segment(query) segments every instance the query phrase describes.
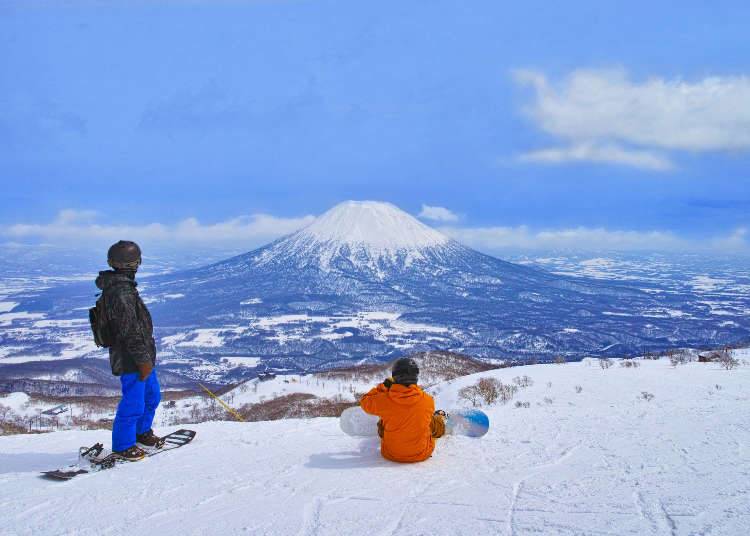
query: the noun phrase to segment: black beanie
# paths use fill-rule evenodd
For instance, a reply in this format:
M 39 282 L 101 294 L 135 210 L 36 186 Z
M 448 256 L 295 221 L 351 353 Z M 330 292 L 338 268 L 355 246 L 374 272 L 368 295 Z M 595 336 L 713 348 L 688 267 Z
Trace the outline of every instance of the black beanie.
M 394 364 L 392 370 L 392 375 L 394 383 L 406 386 L 417 384 L 419 372 L 419 367 L 413 359 L 409 358 L 399 358 Z

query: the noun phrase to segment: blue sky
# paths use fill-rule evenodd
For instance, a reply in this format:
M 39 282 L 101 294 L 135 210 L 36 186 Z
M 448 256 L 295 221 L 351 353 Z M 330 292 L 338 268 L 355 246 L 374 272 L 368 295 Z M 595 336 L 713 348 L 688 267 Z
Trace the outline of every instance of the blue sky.
M 339 202 L 352 198 L 388 201 L 479 249 L 568 246 L 679 250 L 691 247 L 747 253 L 750 206 L 750 6 L 744 2 L 616 2 L 378 1 L 77 1 L 57 2 L 0 0 L 0 241 L 112 242 L 124 233 L 138 239 L 193 245 L 197 242 L 255 246 L 297 228 Z

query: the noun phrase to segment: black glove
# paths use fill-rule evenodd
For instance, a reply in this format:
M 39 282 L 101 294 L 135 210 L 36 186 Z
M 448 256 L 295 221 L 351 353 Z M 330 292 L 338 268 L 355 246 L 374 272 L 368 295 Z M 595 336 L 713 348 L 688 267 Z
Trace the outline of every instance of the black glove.
M 389 377 L 384 380 L 383 385 L 388 389 L 391 387 L 394 382 L 393 378 Z

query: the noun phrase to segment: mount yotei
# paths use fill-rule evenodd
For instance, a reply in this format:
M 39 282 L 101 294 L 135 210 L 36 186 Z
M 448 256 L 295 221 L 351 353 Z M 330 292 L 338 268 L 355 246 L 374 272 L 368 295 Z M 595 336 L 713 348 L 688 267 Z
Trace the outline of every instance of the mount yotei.
M 334 207 L 304 229 L 251 252 L 204 267 L 142 280 L 139 288 L 154 317 L 160 363 L 174 373 L 220 381 L 268 369 L 313 370 L 348 364 L 380 361 L 408 353 L 435 349 L 456 351 L 478 357 L 510 360 L 553 359 L 557 356 L 616 355 L 688 345 L 732 343 L 746 336 L 748 327 L 741 319 L 721 324 L 708 307 L 689 294 L 671 291 L 641 282 L 632 285 L 556 275 L 536 268 L 506 262 L 467 248 L 388 203 L 350 201 Z M 87 336 L 84 314 L 93 297 L 93 283 L 54 288 L 35 296 L 7 298 L 19 303 L 14 308 L 84 341 Z M 46 337 L 44 353 L 67 351 L 66 357 L 102 356 L 102 352 L 84 344 L 74 351 Z

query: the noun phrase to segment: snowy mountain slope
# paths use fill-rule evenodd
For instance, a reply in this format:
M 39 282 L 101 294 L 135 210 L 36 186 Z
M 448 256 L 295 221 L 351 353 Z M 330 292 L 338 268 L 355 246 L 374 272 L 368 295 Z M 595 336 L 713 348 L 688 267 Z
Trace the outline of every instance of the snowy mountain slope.
M 383 361 L 408 353 L 443 348 L 480 357 L 516 360 L 551 360 L 560 355 L 622 355 L 681 346 L 719 345 L 746 340 L 750 323 L 741 302 L 730 311 L 697 297 L 689 288 L 675 290 L 647 280 L 634 284 L 561 276 L 535 268 L 505 262 L 470 249 L 428 227 L 392 205 L 373 202 L 348 202 L 338 205 L 300 231 L 254 251 L 201 268 L 144 279 L 140 288 L 154 316 L 161 363 L 176 374 L 203 380 L 221 375 L 221 381 L 237 381 L 269 368 L 301 372 L 357 363 Z M 91 337 L 85 324 L 85 309 L 93 303 L 94 286 L 88 283 L 3 297 L 14 308 L 0 315 L 0 333 L 11 350 L 5 358 L 26 359 L 31 356 L 67 355 L 101 356 L 101 351 L 82 344 Z M 231 370 L 218 366 L 222 358 L 258 358 L 257 366 Z M 74 328 L 64 324 L 72 319 L 84 320 Z
M 218 389 L 210 383 L 205 386 L 219 394 L 222 400 L 251 420 L 327 415 L 340 410 L 339 403 L 353 403 L 375 383 L 391 374 L 391 362 L 382 364 L 343 368 L 308 374 L 279 374 L 250 379 L 230 389 Z M 32 421 L 31 425 L 34 430 L 68 429 L 80 427 L 82 418 L 92 425 L 99 421 L 112 419 L 119 400 L 120 383 L 108 370 L 101 385 L 80 383 L 80 371 L 72 364 L 66 379 L 54 383 L 56 399 L 37 395 L 30 397 L 26 392 L 36 393 L 49 391 L 46 380 L 15 382 L 0 381 L 0 389 L 20 385 L 22 392 L 0 393 L 0 424 L 28 428 L 30 418 L 39 416 L 43 412 L 64 403 L 68 410 L 56 415 Z M 195 392 L 196 384 L 192 384 L 174 394 L 163 389 L 164 398 L 155 415 L 156 426 L 173 426 L 179 423 L 212 420 L 223 416 L 233 418 L 204 391 Z M 410 355 L 420 366 L 420 384 L 430 386 L 465 375 L 492 369 L 496 366 L 463 355 L 445 352 L 430 352 Z M 159 370 L 160 383 L 180 381 Z M 308 400 L 309 405 L 299 405 L 289 398 L 301 394 L 297 401 Z M 2 413 L 6 407 L 11 412 Z M 327 408 L 322 413 L 321 405 Z M 251 407 L 256 404 L 264 407 Z
M 448 252 L 451 244 L 456 244 L 443 234 L 425 225 L 389 203 L 348 201 L 338 205 L 321 216 L 308 226 L 289 237 L 281 240 L 255 257 L 255 261 L 260 265 L 277 262 L 286 263 L 290 259 L 307 259 L 326 271 L 335 269 L 343 259 L 354 267 L 370 269 L 378 273 L 381 266 L 389 263 L 397 267 L 399 258 L 403 256 L 405 266 L 427 254 L 443 251 Z
M 2 534 L 74 534 L 81 535 L 151 533 L 165 534 L 350 535 L 374 534 L 413 535 L 497 534 L 738 535 L 750 533 L 748 488 L 750 426 L 745 415 L 750 395 L 750 367 L 726 371 L 715 364 L 691 363 L 673 368 L 667 360 L 642 362 L 638 369 L 614 366 L 606 371 L 590 360 L 575 363 L 494 370 L 436 386 L 438 406 L 450 406 L 460 388 L 488 375 L 508 383 L 521 372 L 532 378 L 533 385 L 518 392 L 516 400 L 530 402 L 530 408 L 515 408 L 513 404 L 483 408 L 491 417 L 491 431 L 483 438 L 447 437 L 440 440 L 434 456 L 424 463 L 404 466 L 380 458 L 377 441 L 352 438 L 340 433 L 336 419 L 287 420 L 255 423 L 217 422 L 194 425 L 199 434 L 193 444 L 166 455 L 66 482 L 48 482 L 37 477 L 37 472 L 74 460 L 78 446 L 108 439 L 106 432 L 63 432 L 33 436 L 0 437 L 0 503 L 3 507 Z M 654 395 L 650 402 L 641 397 L 644 391 Z
M 307 395 L 316 399 L 324 399 L 334 402 L 355 402 L 376 383 L 391 375 L 391 363 L 334 369 L 330 371 L 307 374 L 278 374 L 273 377 L 253 378 L 223 393 L 220 398 L 234 409 L 242 411 L 243 406 L 251 406 L 255 404 L 271 403 L 281 398 L 296 395 Z M 429 352 L 410 355 L 420 366 L 420 384 L 424 387 L 429 387 L 447 380 L 477 372 L 494 369 L 497 365 L 491 365 L 467 356 L 445 352 Z M 212 401 L 206 398 L 205 393 L 198 393 L 194 396 L 184 397 L 173 407 L 167 408 L 162 405 L 157 412 L 156 421 L 160 423 L 184 422 L 192 416 L 193 407 L 204 412 Z M 295 414 L 296 408 L 288 408 L 286 415 L 296 416 L 305 415 L 301 410 Z M 220 414 L 225 414 L 223 409 L 216 407 Z
M 117 395 L 121 394 L 121 385 L 118 378 L 112 375 L 109 361 L 104 359 L 93 359 L 78 358 L 74 359 L 49 359 L 35 361 L 27 358 L 24 363 L 11 361 L 0 368 L 0 392 L 23 391 L 58 396 Z M 172 388 L 192 389 L 196 387 L 194 381 L 168 370 L 162 370 L 160 376 L 160 381 Z

